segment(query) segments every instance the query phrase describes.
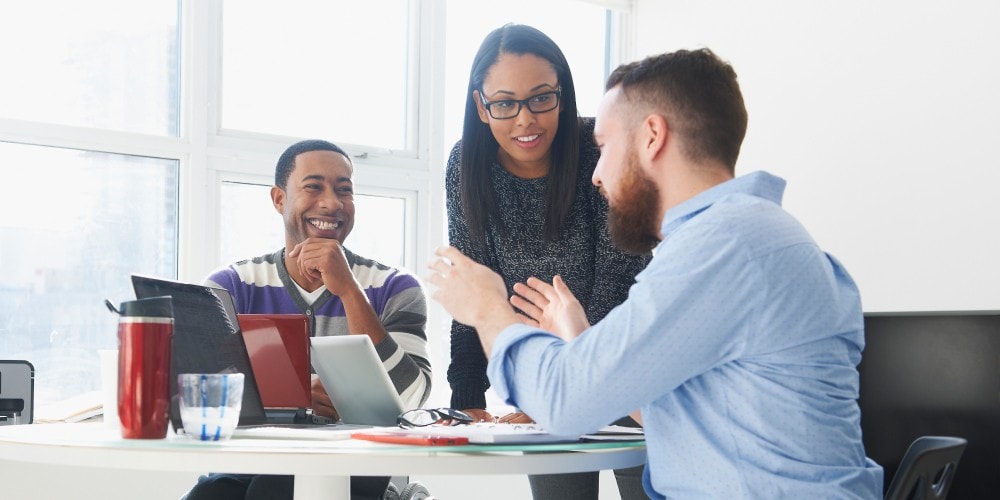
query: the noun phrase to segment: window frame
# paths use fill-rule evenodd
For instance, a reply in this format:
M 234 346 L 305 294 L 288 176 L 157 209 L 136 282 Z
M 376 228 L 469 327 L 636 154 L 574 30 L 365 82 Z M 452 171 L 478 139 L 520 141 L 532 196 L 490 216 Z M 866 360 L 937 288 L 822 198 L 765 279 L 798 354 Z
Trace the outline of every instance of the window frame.
M 284 149 L 298 138 L 221 128 L 221 65 L 212 62 L 221 60 L 223 2 L 219 0 L 204 1 L 182 0 L 182 55 L 183 67 L 181 137 L 191 147 L 186 170 L 182 165 L 182 195 L 180 220 L 179 279 L 201 279 L 218 265 L 219 193 L 222 181 L 232 181 L 273 184 L 274 162 Z M 409 5 L 410 27 L 407 61 L 407 149 L 394 150 L 334 141 L 347 151 L 355 165 L 356 192 L 373 196 L 382 191 L 406 200 L 407 233 L 404 263 L 409 270 L 416 270 L 417 263 L 428 259 L 426 247 L 432 239 L 440 240 L 445 230 L 435 227 L 429 214 L 434 208 L 431 193 L 435 189 L 431 165 L 442 162 L 432 152 L 433 123 L 440 120 L 418 110 L 431 110 L 432 90 L 438 70 L 422 71 L 421 61 L 434 60 L 435 42 L 443 48 L 443 40 L 435 40 L 433 27 L 434 19 L 444 19 L 441 1 L 412 0 Z M 196 214 L 212 214 L 207 218 Z
M 219 110 L 221 99 L 221 46 L 222 0 L 178 0 L 180 8 L 180 56 L 180 128 L 178 137 L 172 137 L 0 118 L 0 141 L 179 160 L 180 166 L 177 279 L 200 280 L 217 265 L 218 217 L 204 217 L 218 210 L 218 182 L 230 175 L 247 175 L 261 178 L 273 175 L 273 162 L 289 143 L 297 138 L 221 129 Z M 397 192 L 407 191 L 408 224 L 412 224 L 406 258 L 407 266 L 415 269 L 416 263 L 429 261 L 431 242 L 446 242 L 446 231 L 442 219 L 431 214 L 443 213 L 445 156 L 441 132 L 445 119 L 438 103 L 443 103 L 446 0 L 411 0 L 409 9 L 411 30 L 409 51 L 407 151 L 395 151 L 354 144 L 341 144 L 356 163 L 359 192 L 385 187 Z M 619 0 L 579 0 L 608 7 L 611 50 L 606 54 L 608 68 L 627 58 L 632 48 L 630 3 Z
M 422 169 L 420 153 L 422 143 L 419 122 L 419 109 L 429 109 L 420 105 L 420 60 L 424 52 L 420 17 L 422 0 L 409 0 L 408 5 L 408 34 L 406 59 L 407 73 L 406 79 L 405 132 L 405 145 L 403 149 L 392 149 L 369 145 L 333 140 L 356 158 L 362 158 L 403 168 Z M 207 109 L 212 111 L 207 115 L 209 132 L 208 137 L 210 147 L 222 150 L 251 150 L 269 142 L 275 142 L 286 145 L 294 141 L 293 137 L 227 128 L 222 128 L 222 55 L 223 41 L 222 36 L 223 0 L 213 0 L 202 2 L 184 0 L 183 4 L 196 6 L 205 10 L 203 16 L 211 19 L 216 28 L 209 31 L 212 35 L 204 41 L 203 53 L 221 64 L 210 64 L 207 68 L 209 81 L 217 83 L 209 88 Z
M 223 181 L 273 184 L 274 163 L 282 151 L 297 138 L 220 129 L 222 0 L 179 0 L 179 136 L 172 137 L 0 118 L 0 141 L 175 160 L 178 164 L 177 266 L 175 279 L 200 283 L 211 271 L 226 263 L 219 263 L 220 231 L 220 192 Z M 350 154 L 355 165 L 357 193 L 372 195 L 389 195 L 406 199 L 405 268 L 420 278 L 436 247 L 448 243 L 445 213 L 445 170 L 447 155 L 443 133 L 445 126 L 445 69 L 447 2 L 460 0 L 411 0 L 409 9 L 411 30 L 408 51 L 407 149 L 396 151 L 339 142 L 336 137 L 325 138 L 338 143 Z M 578 0 L 609 7 L 607 34 L 610 46 L 605 55 L 606 68 L 613 68 L 618 62 L 632 58 L 632 6 L 629 0 Z M 435 398 L 445 398 L 449 316 L 429 302 L 427 331 L 435 361 Z

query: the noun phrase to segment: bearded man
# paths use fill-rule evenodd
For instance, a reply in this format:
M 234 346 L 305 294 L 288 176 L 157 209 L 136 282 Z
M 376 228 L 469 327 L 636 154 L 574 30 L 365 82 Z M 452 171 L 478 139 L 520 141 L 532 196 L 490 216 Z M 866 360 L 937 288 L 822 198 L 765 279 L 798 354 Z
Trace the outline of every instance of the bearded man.
M 733 68 L 707 49 L 662 54 L 620 67 L 609 77 L 593 133 L 602 154 L 592 179 L 610 202 L 609 228 L 616 245 L 639 253 L 653 248 L 654 256 L 630 290 L 628 299 L 595 325 L 589 325 L 577 301 L 558 276 L 549 284 L 533 278 L 515 287 L 509 304 L 502 279 L 452 248 L 438 249 L 427 279 L 438 288 L 433 295 L 458 321 L 475 327 L 489 359 L 488 376 L 498 395 L 527 413 L 553 434 L 592 433 L 617 416 L 629 412 L 644 425 L 648 457 L 643 484 L 650 498 L 881 498 L 883 469 L 865 456 L 860 427 L 858 364 L 863 346 L 863 320 L 859 290 L 843 266 L 819 247 L 800 223 L 780 207 L 785 181 L 762 171 L 735 177 L 735 165 L 746 130 L 747 114 Z

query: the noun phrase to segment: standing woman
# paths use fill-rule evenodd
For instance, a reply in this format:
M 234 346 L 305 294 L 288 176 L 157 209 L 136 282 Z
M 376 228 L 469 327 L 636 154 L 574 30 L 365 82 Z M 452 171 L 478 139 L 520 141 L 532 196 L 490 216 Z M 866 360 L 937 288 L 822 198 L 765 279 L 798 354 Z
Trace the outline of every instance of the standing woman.
M 529 26 L 508 24 L 488 34 L 474 58 L 469 81 L 462 139 L 453 148 L 447 164 L 446 183 L 450 244 L 502 276 L 511 295 L 515 284 L 533 276 L 549 283 L 555 275 L 561 276 L 582 305 L 591 324 L 598 321 L 624 300 L 636 274 L 646 266 L 650 255 L 637 256 L 624 253 L 612 246 L 607 228 L 607 202 L 590 180 L 600 153 L 593 140 L 593 120 L 578 117 L 572 75 L 562 51 L 547 35 Z M 485 392 L 490 385 L 486 376 L 487 359 L 474 328 L 454 321 L 451 332 L 451 361 L 447 374 L 452 391 L 451 405 L 482 421 L 494 418 L 486 410 Z M 598 473 L 529 476 L 534 499 L 598 499 Z M 646 498 L 641 483 L 641 467 L 614 471 L 623 499 Z M 531 418 L 519 412 L 499 418 L 503 422 L 528 422 Z M 627 417 L 618 424 L 638 425 Z

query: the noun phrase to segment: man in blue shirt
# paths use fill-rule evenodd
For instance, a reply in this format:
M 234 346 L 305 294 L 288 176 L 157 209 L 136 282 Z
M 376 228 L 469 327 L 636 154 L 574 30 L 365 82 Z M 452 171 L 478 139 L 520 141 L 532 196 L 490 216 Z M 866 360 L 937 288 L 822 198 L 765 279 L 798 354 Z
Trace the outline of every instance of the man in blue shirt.
M 432 294 L 458 321 L 475 327 L 490 358 L 488 376 L 497 393 L 555 434 L 589 433 L 629 411 L 645 426 L 648 456 L 643 485 L 652 498 L 881 498 L 883 469 L 866 457 L 861 438 L 857 368 L 863 346 L 863 321 L 858 288 L 840 263 L 819 248 L 802 226 L 779 206 L 785 181 L 761 171 L 735 178 L 735 165 L 746 129 L 747 114 L 733 68 L 706 49 L 665 54 L 622 66 L 610 75 L 593 132 L 602 154 L 592 180 L 610 201 L 609 227 L 616 244 L 634 252 L 654 250 L 654 259 L 637 277 L 626 301 L 590 327 L 576 300 L 558 276 L 551 285 L 532 278 L 516 287 L 509 305 L 502 279 L 452 248 L 438 249 L 428 280 L 439 288 Z

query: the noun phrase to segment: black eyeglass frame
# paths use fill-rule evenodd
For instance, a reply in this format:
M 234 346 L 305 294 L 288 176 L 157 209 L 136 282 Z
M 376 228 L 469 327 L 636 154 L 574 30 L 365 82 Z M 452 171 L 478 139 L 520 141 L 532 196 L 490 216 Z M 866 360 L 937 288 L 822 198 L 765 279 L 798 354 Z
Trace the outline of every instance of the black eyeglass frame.
M 516 118 L 519 115 L 523 108 L 527 108 L 532 114 L 539 114 L 548 112 L 558 108 L 561 101 L 561 88 L 556 88 L 555 90 L 539 93 L 528 98 L 519 100 L 513 99 L 501 99 L 493 101 L 487 101 L 484 96 L 484 92 L 481 88 L 478 93 L 482 104 L 491 118 L 498 120 L 503 120 Z M 499 103 L 516 104 L 518 109 L 511 116 L 503 117 L 495 116 L 493 111 L 492 106 Z M 532 102 L 540 96 L 555 95 L 554 104 L 549 108 L 541 110 L 532 109 Z
M 406 411 L 396 417 L 397 426 L 404 428 L 423 427 L 443 422 L 448 421 L 458 424 L 468 424 L 473 422 L 474 418 L 463 411 L 450 408 L 438 408 L 434 409 L 418 408 Z M 431 422 L 421 424 L 415 423 L 406 415 L 418 413 L 428 413 L 433 419 Z

